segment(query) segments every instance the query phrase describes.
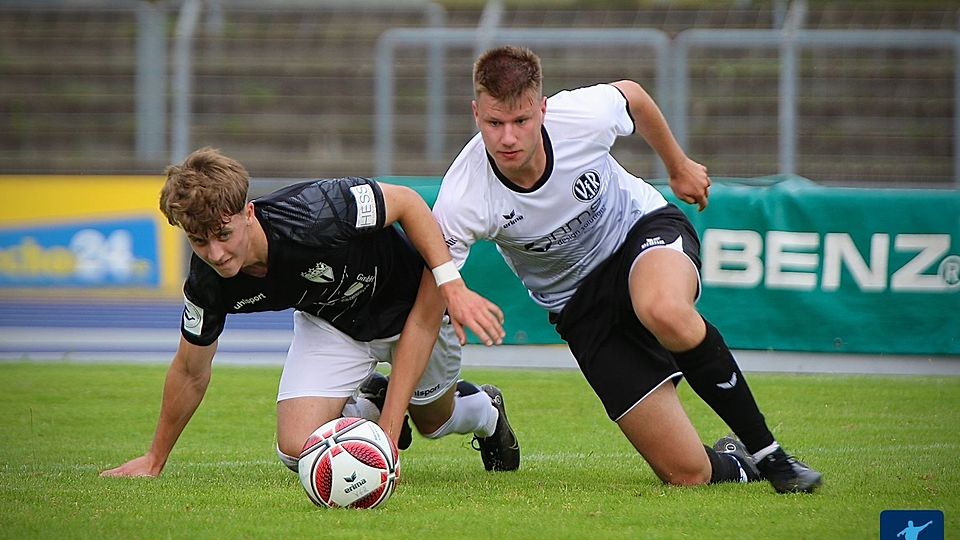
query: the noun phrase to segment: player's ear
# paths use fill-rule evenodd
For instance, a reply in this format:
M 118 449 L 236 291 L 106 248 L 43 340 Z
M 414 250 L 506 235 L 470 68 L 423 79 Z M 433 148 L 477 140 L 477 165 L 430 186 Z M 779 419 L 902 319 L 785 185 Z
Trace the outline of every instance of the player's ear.
M 246 203 L 244 210 L 245 221 L 248 225 L 251 224 L 253 219 L 255 219 L 254 210 L 254 206 L 252 201 Z
M 477 102 L 478 101 L 474 100 L 472 102 L 472 110 L 475 122 L 478 128 L 479 128 L 479 116 Z

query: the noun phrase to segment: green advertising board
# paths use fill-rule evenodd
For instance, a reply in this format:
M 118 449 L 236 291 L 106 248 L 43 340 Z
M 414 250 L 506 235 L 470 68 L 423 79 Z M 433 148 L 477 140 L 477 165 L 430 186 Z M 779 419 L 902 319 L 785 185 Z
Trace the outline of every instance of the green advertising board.
M 960 190 L 866 189 L 828 188 L 799 177 L 765 177 L 747 180 L 715 178 L 708 209 L 700 213 L 687 204 L 677 204 L 687 213 L 701 237 L 703 291 L 699 307 L 704 316 L 720 328 L 732 348 L 768 350 L 888 354 L 960 355 Z M 470 286 L 502 307 L 506 314 L 507 343 L 516 344 L 560 343 L 558 335 L 489 242 L 476 244 L 462 273 Z M 439 178 L 390 178 L 381 180 L 412 186 L 432 205 L 439 189 Z M 672 201 L 676 201 L 665 185 L 659 188 Z

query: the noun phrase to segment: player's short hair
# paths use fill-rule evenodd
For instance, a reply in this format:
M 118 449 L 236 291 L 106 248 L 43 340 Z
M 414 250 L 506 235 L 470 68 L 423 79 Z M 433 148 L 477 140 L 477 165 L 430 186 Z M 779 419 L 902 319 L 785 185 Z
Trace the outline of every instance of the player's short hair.
M 473 75 L 475 98 L 482 93 L 486 93 L 498 101 L 513 103 L 525 96 L 532 89 L 538 97 L 542 95 L 542 73 L 540 57 L 526 47 L 502 46 L 485 51 L 475 62 Z
M 243 165 L 212 148 L 205 147 L 191 153 L 182 164 L 168 166 L 165 172 L 167 179 L 160 193 L 160 209 L 171 225 L 182 227 L 185 232 L 205 238 L 218 233 L 231 217 L 241 212 L 246 204 L 249 184 L 248 174 Z

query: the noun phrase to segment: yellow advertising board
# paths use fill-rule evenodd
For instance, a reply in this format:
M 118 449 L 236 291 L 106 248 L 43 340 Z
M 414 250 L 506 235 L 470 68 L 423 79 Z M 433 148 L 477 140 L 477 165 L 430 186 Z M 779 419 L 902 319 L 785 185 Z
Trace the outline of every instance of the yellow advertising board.
M 184 245 L 179 231 L 168 224 L 158 208 L 159 192 L 164 180 L 161 176 L 0 176 L 0 292 L 34 291 L 39 290 L 137 293 L 135 292 L 179 294 L 184 274 Z

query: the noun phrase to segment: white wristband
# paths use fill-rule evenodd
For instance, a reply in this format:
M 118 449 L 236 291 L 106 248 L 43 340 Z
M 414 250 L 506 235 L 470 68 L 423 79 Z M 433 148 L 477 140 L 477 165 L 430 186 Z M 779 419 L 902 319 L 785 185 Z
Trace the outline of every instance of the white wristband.
M 454 262 L 451 260 L 432 269 L 432 272 L 435 278 L 436 284 L 438 287 L 453 280 L 460 279 L 461 276 Z

